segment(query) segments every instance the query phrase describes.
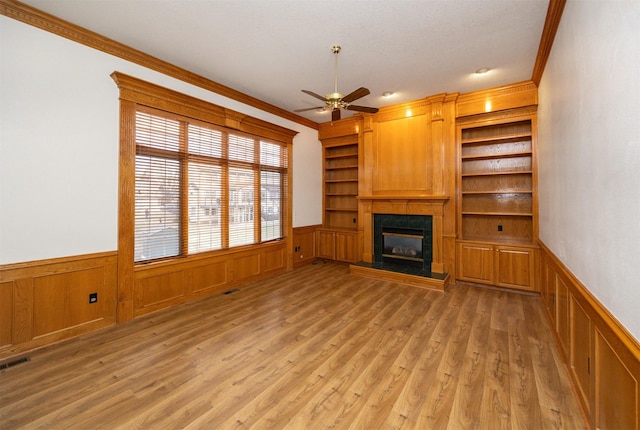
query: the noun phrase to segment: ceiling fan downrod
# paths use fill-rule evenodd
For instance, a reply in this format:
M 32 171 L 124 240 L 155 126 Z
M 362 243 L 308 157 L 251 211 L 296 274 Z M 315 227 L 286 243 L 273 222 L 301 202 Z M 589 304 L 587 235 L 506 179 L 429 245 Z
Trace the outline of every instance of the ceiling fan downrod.
M 326 95 L 326 99 L 331 100 L 339 100 L 344 96 L 338 92 L 338 55 L 341 50 L 341 46 L 337 45 L 333 45 L 331 48 L 332 53 L 335 55 L 334 79 L 334 93 Z M 333 108 L 337 108 L 339 107 L 335 102 Z

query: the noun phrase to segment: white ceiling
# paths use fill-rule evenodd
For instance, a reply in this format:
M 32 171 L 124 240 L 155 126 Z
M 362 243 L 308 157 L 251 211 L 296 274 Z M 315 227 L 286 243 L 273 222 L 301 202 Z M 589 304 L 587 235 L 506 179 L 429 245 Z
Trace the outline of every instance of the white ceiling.
M 334 58 L 330 48 L 336 44 L 343 46 L 339 57 L 339 92 L 346 94 L 361 86 L 370 89 L 371 94 L 353 104 L 377 107 L 418 99 L 445 92 L 467 92 L 531 79 L 549 0 L 35 0 L 22 0 L 27 4 L 212 80 L 289 111 L 322 105 L 320 101 L 300 92 L 304 89 L 323 95 L 334 91 Z M 299 114 L 316 122 L 329 121 L 330 115 L 312 111 Z M 486 75 L 474 75 L 474 71 L 483 67 L 492 68 Z M 395 96 L 387 99 L 380 96 L 386 91 L 393 91 Z M 350 114 L 343 111 L 343 118 Z

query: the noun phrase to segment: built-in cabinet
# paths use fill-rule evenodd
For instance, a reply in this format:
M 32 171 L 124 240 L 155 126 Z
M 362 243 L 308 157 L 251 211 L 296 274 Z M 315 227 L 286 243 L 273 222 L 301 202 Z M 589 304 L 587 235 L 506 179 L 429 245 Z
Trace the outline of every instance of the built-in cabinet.
M 317 232 L 316 241 L 317 245 L 316 254 L 317 258 L 334 260 L 353 263 L 357 262 L 359 258 L 357 251 L 357 232 L 334 230 L 321 228 Z
M 457 279 L 525 290 L 536 289 L 535 272 L 537 229 L 536 163 L 535 158 L 536 118 L 534 108 L 518 109 L 460 119 L 457 124 L 458 158 L 458 230 Z
M 459 241 L 457 252 L 459 258 L 457 278 L 461 280 L 510 288 L 529 290 L 535 289 L 535 267 L 536 251 L 535 247 L 501 245 L 482 242 L 473 242 Z

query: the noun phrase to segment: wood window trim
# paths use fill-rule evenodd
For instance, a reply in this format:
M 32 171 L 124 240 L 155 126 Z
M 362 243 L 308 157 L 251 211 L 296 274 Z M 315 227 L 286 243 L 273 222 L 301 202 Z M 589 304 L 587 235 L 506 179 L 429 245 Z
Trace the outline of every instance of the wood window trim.
M 134 318 L 134 287 L 136 266 L 134 262 L 135 162 L 136 151 L 135 136 L 135 113 L 140 106 L 156 109 L 216 125 L 269 140 L 279 142 L 285 145 L 289 162 L 287 178 L 287 190 L 285 210 L 283 217 L 283 235 L 290 243 L 292 235 L 292 157 L 293 139 L 297 132 L 160 86 L 119 72 L 114 72 L 110 75 L 120 90 L 119 190 L 118 203 L 118 269 L 117 320 L 119 324 Z M 236 250 L 218 251 L 219 253 L 236 252 Z M 158 264 L 170 265 L 172 261 L 165 261 Z M 187 257 L 179 259 L 190 258 L 202 258 L 197 256 Z

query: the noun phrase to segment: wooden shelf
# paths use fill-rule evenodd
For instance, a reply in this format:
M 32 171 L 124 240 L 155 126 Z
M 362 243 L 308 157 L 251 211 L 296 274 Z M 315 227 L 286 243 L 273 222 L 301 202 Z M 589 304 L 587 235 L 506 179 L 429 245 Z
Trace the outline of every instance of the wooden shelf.
M 518 151 L 514 152 L 510 152 L 495 154 L 474 155 L 462 156 L 462 160 L 477 160 L 492 159 L 511 158 L 525 156 L 531 156 L 533 152 L 529 151 Z
M 521 171 L 513 171 L 491 172 L 484 172 L 468 173 L 464 173 L 460 175 L 463 177 L 486 176 L 506 175 L 527 174 L 532 174 L 532 170 L 523 170 Z
M 355 157 L 357 160 L 358 155 L 357 151 L 352 153 L 339 154 L 333 155 L 331 154 L 325 155 L 325 159 L 333 159 L 348 158 Z
M 356 165 L 347 165 L 343 166 L 338 166 L 332 167 L 334 166 L 325 167 L 325 170 L 341 170 L 356 169 L 359 167 Z
M 501 194 L 531 194 L 534 192 L 531 190 L 512 190 L 503 189 L 499 190 L 477 191 L 462 191 L 462 195 L 480 195 Z
M 325 210 L 327 211 L 346 212 L 356 212 L 359 210 L 356 208 L 334 208 L 326 207 Z
M 483 143 L 508 143 L 517 141 L 523 138 L 531 138 L 532 134 L 529 130 L 526 132 L 519 132 L 507 134 L 492 136 L 462 139 L 460 144 L 465 145 Z
M 327 192 L 329 193 L 325 193 L 326 196 L 331 197 L 357 197 L 357 194 L 351 193 L 333 193 Z
M 530 217 L 534 215 L 531 213 L 506 212 L 487 212 L 476 211 L 472 212 L 462 212 L 462 216 L 470 215 L 493 216 L 517 216 Z

